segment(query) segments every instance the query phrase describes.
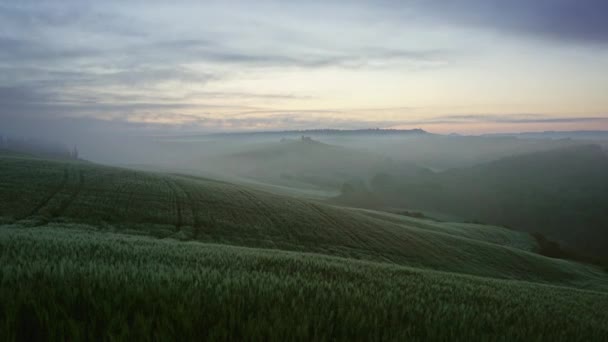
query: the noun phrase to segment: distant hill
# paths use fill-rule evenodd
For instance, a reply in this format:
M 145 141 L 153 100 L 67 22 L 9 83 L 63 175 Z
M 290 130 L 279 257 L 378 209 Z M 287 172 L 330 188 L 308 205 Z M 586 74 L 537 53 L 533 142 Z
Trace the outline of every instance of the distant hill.
M 0 136 L 0 151 L 4 151 L 10 153 L 22 154 L 41 157 L 59 159 L 78 159 L 78 152 L 75 146 L 71 151 L 65 144 L 53 141 L 49 141 L 44 139 L 20 137 L 18 138 Z
M 476 166 L 415 177 L 393 174 L 378 174 L 371 180 L 368 198 L 376 198 L 369 206 L 378 206 L 378 198 L 384 206 L 398 206 L 436 211 L 454 215 L 473 221 L 504 225 L 531 232 L 539 232 L 565 245 L 594 256 L 608 257 L 608 159 L 606 153 L 601 147 L 594 145 L 581 145 L 505 158 Z M 353 205 L 351 198 L 357 194 L 337 199 Z M 359 206 L 368 206 L 365 202 L 359 201 Z
M 328 144 L 379 156 L 395 161 L 407 162 L 435 170 L 444 170 L 457 167 L 466 167 L 514 155 L 589 143 L 580 140 L 562 139 L 531 139 L 507 136 L 453 136 L 441 135 L 415 130 L 316 130 L 312 131 L 254 132 L 215 135 L 181 136 L 159 138 L 155 145 L 156 149 L 155 155 L 166 155 L 165 162 L 169 157 L 171 166 L 175 166 L 175 161 L 196 169 L 195 162 L 207 159 L 211 156 L 224 156 L 278 143 L 281 139 L 298 140 L 303 136 Z M 216 163 L 209 160 L 204 166 Z
M 337 190 L 347 181 L 361 181 L 386 168 L 399 168 L 403 170 L 408 168 L 420 170 L 408 162 L 399 163 L 377 154 L 334 145 L 326 144 L 306 136 L 302 136 L 296 139 L 283 138 L 280 142 L 261 144 L 242 151 L 217 158 L 207 163 L 207 167 L 215 167 L 217 172 L 228 173 L 235 173 L 244 177 L 255 179 L 273 184 L 289 186 L 317 187 Z
M 608 140 L 608 131 L 545 131 L 541 132 L 530 132 L 512 133 L 490 134 L 484 136 L 507 136 L 524 138 L 529 139 L 563 139 L 586 140 Z
M 249 137 L 262 136 L 274 136 L 295 137 L 303 135 L 306 136 L 318 137 L 323 136 L 375 136 L 424 135 L 430 135 L 432 134 L 420 128 L 412 129 L 390 129 L 371 128 L 367 129 L 354 129 L 350 130 L 334 129 L 320 129 L 298 130 L 272 131 L 239 132 L 237 132 L 208 134 L 211 136 Z

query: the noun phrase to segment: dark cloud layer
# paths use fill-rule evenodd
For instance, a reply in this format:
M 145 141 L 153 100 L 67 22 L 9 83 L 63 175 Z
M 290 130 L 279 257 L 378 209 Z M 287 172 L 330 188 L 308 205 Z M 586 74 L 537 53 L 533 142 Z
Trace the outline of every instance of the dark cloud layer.
M 426 1 L 392 2 L 397 6 L 412 6 L 444 22 L 451 22 L 459 25 L 478 26 L 525 37 L 532 37 L 559 42 L 577 43 L 608 44 L 608 1 L 602 0 L 461 0 L 457 1 Z
M 404 124 L 428 125 L 441 124 L 456 124 L 499 123 L 521 124 L 554 123 L 591 123 L 608 122 L 608 114 L 605 116 L 588 116 L 584 117 L 572 116 L 554 116 L 538 114 L 487 114 L 483 115 L 461 114 L 456 114 L 452 115 L 440 116 L 424 120 L 419 120 L 403 121 Z

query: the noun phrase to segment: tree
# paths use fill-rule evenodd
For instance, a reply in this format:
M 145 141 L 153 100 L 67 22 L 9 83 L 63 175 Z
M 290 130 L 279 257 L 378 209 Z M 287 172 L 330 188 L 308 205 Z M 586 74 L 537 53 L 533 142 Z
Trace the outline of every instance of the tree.
M 344 182 L 341 188 L 341 194 L 345 195 L 354 193 L 355 191 L 355 186 L 347 182 Z
M 76 159 L 75 160 L 79 158 L 79 155 L 78 150 L 76 146 L 77 145 L 74 145 L 71 155 L 72 159 Z

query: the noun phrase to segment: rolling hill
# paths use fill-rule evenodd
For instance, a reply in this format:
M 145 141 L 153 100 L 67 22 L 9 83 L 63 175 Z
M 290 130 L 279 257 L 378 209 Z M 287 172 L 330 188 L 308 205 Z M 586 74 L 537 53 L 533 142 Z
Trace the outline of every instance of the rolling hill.
M 365 207 L 376 207 L 380 205 L 430 210 L 458 216 L 470 221 L 483 222 L 507 226 L 530 232 L 539 232 L 562 244 L 596 257 L 607 257 L 605 246 L 608 245 L 608 157 L 601 147 L 594 145 L 580 145 L 546 151 L 508 157 L 491 162 L 467 168 L 450 170 L 417 177 L 395 173 L 378 174 L 372 179 L 370 192 L 377 203 L 353 202 L 353 195 L 344 197 L 340 201 Z
M 382 263 L 373 263 L 313 254 L 237 247 L 115 234 L 92 229 L 27 228 L 0 228 L 0 339 L 5 340 L 145 340 L 153 338 L 161 340 L 295 340 L 299 341 L 404 340 L 445 340 L 456 341 L 491 340 L 602 341 L 608 336 L 608 293 L 515 281 L 508 281 L 423 270 Z
M 275 185 L 299 188 L 315 188 L 337 190 L 347 181 L 364 180 L 385 169 L 398 169 L 402 172 L 425 172 L 426 170 L 405 162 L 397 162 L 381 155 L 350 148 L 328 144 L 303 136 L 297 139 L 283 139 L 279 142 L 258 144 L 238 152 L 216 158 L 206 163 L 202 168 L 215 171 L 224 174 L 234 174 Z
M 42 226 L 86 224 L 112 231 L 151 235 L 161 238 L 171 238 L 256 247 L 319 253 L 491 277 L 567 284 L 584 287 L 591 286 L 596 279 L 603 279 L 604 275 L 593 268 L 563 260 L 551 259 L 533 253 L 538 246 L 532 237 L 527 234 L 489 226 L 455 226 L 403 217 L 398 219 L 381 214 L 331 206 L 318 202 L 277 195 L 215 180 L 185 176 L 149 173 L 102 166 L 83 162 L 62 162 L 29 158 L 2 158 L 0 212 L 4 222 L 19 226 Z M 496 260 L 488 263 L 489 255 Z
M 287 330 L 303 339 L 352 338 L 356 332 L 371 338 L 430 338 L 500 336 L 554 336 L 556 324 L 565 325 L 564 336 L 600 337 L 606 333 L 603 318 L 608 306 L 608 274 L 597 267 L 538 255 L 539 243 L 529 234 L 492 226 L 438 222 L 378 212 L 332 206 L 324 203 L 273 194 L 225 182 L 196 177 L 136 171 L 77 161 L 57 161 L 19 156 L 1 156 L 0 161 L 0 287 L 3 338 L 65 336 L 85 338 L 100 331 L 116 337 L 157 329 L 164 335 L 178 330 L 186 336 L 209 336 L 218 339 L 252 336 L 279 338 L 287 336 Z M 576 321 L 542 321 L 548 307 L 555 314 L 578 311 Z M 433 319 L 448 314 L 461 317 L 446 329 L 439 329 Z M 319 321 L 319 312 L 328 312 L 327 321 Z M 480 322 L 470 317 L 484 314 Z

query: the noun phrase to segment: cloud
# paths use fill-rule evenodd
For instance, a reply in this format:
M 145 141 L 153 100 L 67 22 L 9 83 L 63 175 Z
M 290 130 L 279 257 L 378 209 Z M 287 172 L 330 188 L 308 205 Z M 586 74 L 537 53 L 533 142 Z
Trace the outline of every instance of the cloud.
M 210 108 L 222 100 L 229 106 L 242 106 L 242 102 L 255 100 L 278 101 L 310 99 L 308 94 L 274 93 L 240 90 L 205 90 L 208 84 L 220 83 L 254 70 L 275 69 L 316 69 L 323 68 L 372 69 L 395 65 L 406 65 L 411 69 L 433 68 L 442 64 L 449 53 L 440 49 L 410 49 L 396 46 L 384 47 L 367 46 L 363 43 L 352 44 L 352 40 L 337 41 L 331 44 L 323 43 L 313 36 L 295 34 L 301 27 L 289 24 L 282 35 L 277 35 L 276 23 L 257 14 L 230 25 L 222 23 L 229 17 L 215 16 L 189 3 L 176 4 L 174 13 L 171 8 L 158 19 L 148 6 L 110 2 L 105 7 L 88 2 L 42 3 L 24 1 L 18 4 L 0 4 L 0 102 L 0 115 L 61 116 L 81 116 L 128 117 L 142 111 L 164 113 L 187 108 Z M 167 84 L 181 88 L 178 94 L 167 94 Z M 203 17 L 193 20 L 190 12 L 200 13 Z M 161 25 L 163 20 L 174 19 L 170 25 Z M 173 32 L 172 27 L 183 27 L 180 33 Z M 260 18 L 264 19 L 260 25 L 250 26 Z M 297 8 L 290 14 L 298 16 Z M 255 40 L 244 39 L 251 34 Z M 204 104 L 212 99 L 214 104 Z
M 581 123 L 608 122 L 608 114 L 604 116 L 587 116 L 583 117 L 575 116 L 552 116 L 540 114 L 490 114 L 482 115 L 460 114 L 451 114 L 453 115 L 438 116 L 422 120 L 403 120 L 400 124 L 431 125 L 440 124 L 450 124 L 457 125 L 464 124 L 487 123 L 502 124 L 506 123 L 515 124 L 546 123 Z
M 51 44 L 33 41 L 26 39 L 13 38 L 0 36 L 0 61 L 5 63 L 24 64 L 30 62 L 46 62 L 67 61 L 79 58 L 99 56 L 97 49 L 87 48 L 72 48 L 55 46 Z
M 390 3 L 392 10 L 406 14 L 409 19 L 412 12 L 406 10 L 413 10 L 418 15 L 431 18 L 440 23 L 466 27 L 475 27 L 487 30 L 494 30 L 510 34 L 565 43 L 600 44 L 608 44 L 608 21 L 605 16 L 608 11 L 608 2 L 604 0 L 587 0 L 583 1 L 569 0 L 470 0 L 448 1 L 386 1 L 385 5 Z
M 106 34 L 124 37 L 143 37 L 146 33 L 136 28 L 141 22 L 132 16 L 126 16 L 120 12 L 107 10 L 104 6 L 93 6 L 94 2 L 88 1 L 74 1 L 66 0 L 59 2 L 27 1 L 11 2 L 13 3 L 0 3 L 0 27 L 6 29 L 6 32 L 16 32 L 15 26 L 28 33 L 38 33 L 51 29 L 75 29 L 81 32 L 91 32 L 102 31 Z
M 289 12 L 278 11 L 267 3 L 252 7 L 245 2 L 237 2 L 219 11 L 211 4 L 207 7 L 198 7 L 191 3 L 179 3 L 158 20 L 151 19 L 147 16 L 158 15 L 148 6 L 110 2 L 109 6 L 84 5 L 71 2 L 63 5 L 42 5 L 34 6 L 0 5 L 0 18 L 5 21 L 0 24 L 3 34 L 0 38 L 0 60 L 19 64 L 44 60 L 55 60 L 91 59 L 98 63 L 126 66 L 146 64 L 167 63 L 174 65 L 196 62 L 209 62 L 240 66 L 317 68 L 324 67 L 373 67 L 388 62 L 430 66 L 444 59 L 449 52 L 436 49 L 403 48 L 399 47 L 378 47 L 375 41 L 349 38 L 329 43 L 316 37 L 314 20 L 308 23 L 309 28 L 298 26 L 302 18 L 298 13 L 309 6 L 303 4 L 289 7 Z M 171 25 L 178 27 L 187 27 L 178 35 L 174 34 L 166 27 L 161 27 L 163 20 L 172 20 Z M 339 10 L 317 4 L 314 11 Z M 298 21 L 290 24 L 279 20 L 283 16 Z M 251 9 L 251 16 L 240 13 Z M 200 13 L 200 18 L 192 17 L 192 13 Z M 199 20 L 205 22 L 207 26 L 200 27 Z M 270 13 L 262 13 L 263 9 L 274 10 Z M 232 7 L 233 14 L 225 12 Z M 336 12 L 336 22 L 341 14 Z
M 0 86 L 0 120 L 4 118 L 25 117 L 32 119 L 39 119 L 43 118 L 56 119 L 67 117 L 110 118 L 134 122 L 142 118 L 156 118 L 152 121 L 161 121 L 168 122 L 185 116 L 176 114 L 181 111 L 215 111 L 241 113 L 260 111 L 264 110 L 254 106 L 240 104 L 229 100 L 266 99 L 281 101 L 296 99 L 306 100 L 310 98 L 289 94 L 231 92 L 196 91 L 180 96 L 159 95 L 155 93 L 131 94 L 123 94 L 92 89 L 84 93 L 70 93 L 69 89 L 64 89 L 62 83 L 44 82 L 35 86 L 30 84 L 23 86 Z M 108 80 L 101 79 L 92 81 L 75 76 L 73 83 L 82 85 L 92 82 L 97 85 L 101 85 Z M 146 78 L 136 80 L 142 83 Z
M 63 120 L 68 118 L 98 122 L 127 123 L 126 127 L 151 129 L 157 132 L 164 129 L 198 131 L 222 130 L 296 129 L 319 128 L 363 128 L 378 127 L 451 125 L 455 126 L 481 123 L 498 124 L 511 124 L 608 123 L 608 115 L 584 116 L 556 116 L 528 113 L 500 114 L 461 114 L 437 115 L 422 119 L 365 119 L 377 117 L 374 112 L 402 113 L 391 118 L 415 115 L 417 108 L 399 107 L 392 108 L 344 109 L 325 109 L 321 108 L 306 110 L 272 109 L 236 104 L 230 102 L 209 103 L 199 102 L 206 99 L 263 98 L 291 100 L 299 97 L 288 94 L 254 94 L 234 92 L 194 92 L 182 98 L 126 95 L 89 93 L 85 96 L 77 95 L 72 99 L 64 92 L 54 92 L 48 87 L 5 87 L 0 87 L 0 124 L 20 118 L 26 120 Z M 214 114 L 216 111 L 232 113 L 228 116 Z M 194 111 L 201 114 L 185 114 Z
M 513 124 L 527 128 L 530 124 L 587 124 L 596 127 L 608 127 L 608 116 L 591 116 L 585 117 L 563 116 L 550 116 L 538 114 L 492 114 L 480 115 L 458 114 L 437 116 L 426 119 L 408 119 L 386 120 L 374 118 L 354 118 L 349 111 L 322 110 L 280 111 L 258 109 L 246 111 L 243 107 L 240 113 L 229 116 L 220 116 L 209 114 L 186 114 L 187 107 L 148 103 L 112 107 L 94 107 L 104 113 L 118 111 L 122 114 L 102 118 L 98 116 L 48 116 L 0 115 L 0 134 L 5 135 L 36 137 L 62 141 L 67 143 L 84 142 L 97 139 L 112 145 L 121 139 L 139 136 L 154 136 L 199 134 L 217 132 L 297 130 L 334 128 L 340 129 L 391 128 L 421 128 L 431 132 L 436 128 L 445 131 L 448 126 L 453 132 L 478 124 Z M 12 91 L 13 97 L 31 99 L 31 94 L 24 93 L 17 89 Z M 56 107 L 47 107 L 59 112 L 68 108 Z M 5 91 L 5 97 L 11 95 Z
M 86 46 L 80 47 L 66 47 L 50 42 L 35 41 L 27 39 L 0 37 L 0 61 L 17 64 L 34 63 L 45 61 L 70 63 L 76 60 L 111 60 L 114 67 L 126 67 L 136 65 L 155 65 L 169 63 L 176 65 L 197 62 L 210 62 L 231 65 L 266 67 L 293 67 L 308 68 L 339 67 L 350 68 L 373 67 L 379 62 L 409 63 L 430 66 L 443 61 L 449 52 L 435 49 L 423 50 L 391 49 L 364 47 L 353 49 L 337 49 L 313 53 L 292 53 L 285 51 L 268 51 L 262 52 L 224 46 L 217 42 L 211 42 L 204 40 L 175 40 L 146 43 L 135 43 L 120 47 L 100 48 Z
M 373 75 L 370 80 L 378 81 L 380 72 L 396 74 L 377 88 L 388 93 L 402 86 L 399 76 L 408 77 L 410 72 L 448 67 L 463 54 L 480 54 L 469 41 L 475 41 L 477 32 L 490 30 L 515 36 L 562 43 L 603 44 L 608 42 L 607 1 L 546 0 L 378 1 L 341 1 L 329 2 L 313 1 L 291 3 L 231 1 L 227 3 L 176 2 L 171 4 L 109 1 L 102 3 L 75 1 L 53 2 L 22 1 L 0 4 L 0 118 L 17 117 L 41 118 L 84 117 L 122 123 L 130 127 L 140 122 L 147 127 L 172 127 L 169 122 L 200 129 L 347 127 L 360 128 L 375 126 L 487 123 L 544 123 L 593 122 L 605 119 L 589 115 L 582 118 L 516 114 L 502 115 L 450 115 L 418 120 L 360 120 L 366 111 L 372 117 L 404 117 L 403 108 L 389 109 L 382 113 L 366 110 L 320 110 L 300 111 L 291 108 L 310 108 L 300 102 L 326 96 L 325 103 L 332 103 L 331 94 L 305 93 L 305 86 L 285 84 L 285 91 L 263 90 L 278 88 L 265 78 L 266 73 L 297 82 L 301 79 L 313 83 L 314 77 L 291 77 L 311 74 L 320 70 L 337 79 L 345 70 L 357 72 L 356 82 L 365 82 L 363 75 Z M 464 27 L 472 35 L 463 38 L 452 32 Z M 429 73 L 433 83 L 442 83 L 442 75 Z M 251 86 L 257 76 L 267 88 Z M 386 98 L 381 94 L 371 94 L 371 98 Z M 466 45 L 466 51 L 458 51 L 459 44 Z M 353 97 L 370 95 L 353 92 Z M 440 34 L 429 33 L 439 27 Z M 409 91 L 404 80 L 403 93 Z M 421 89 L 429 86 L 421 82 Z

